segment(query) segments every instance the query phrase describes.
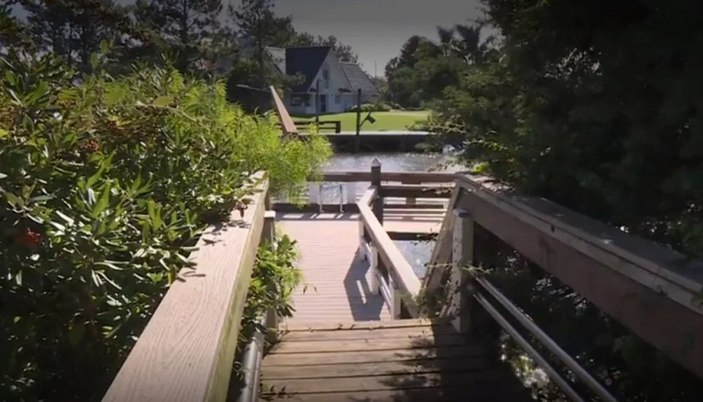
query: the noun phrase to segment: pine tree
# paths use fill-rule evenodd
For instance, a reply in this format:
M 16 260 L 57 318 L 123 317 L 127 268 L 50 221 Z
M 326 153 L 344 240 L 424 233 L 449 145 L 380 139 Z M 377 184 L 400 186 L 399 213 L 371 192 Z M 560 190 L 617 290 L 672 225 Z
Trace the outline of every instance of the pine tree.
M 152 39 L 162 51 L 168 52 L 175 60 L 176 66 L 180 71 L 193 73 L 205 69 L 209 69 L 219 53 L 221 45 L 224 40 L 218 19 L 222 9 L 222 0 L 138 0 L 135 9 L 135 14 L 138 20 L 144 23 L 152 35 Z
M 52 52 L 62 57 L 70 64 L 84 72 L 92 70 L 91 61 L 92 55 L 100 51 L 100 46 L 103 41 L 112 42 L 115 46 L 124 45 L 128 39 L 132 24 L 125 8 L 116 4 L 113 0 L 19 0 L 18 2 L 28 13 L 28 30 L 34 42 L 39 49 Z

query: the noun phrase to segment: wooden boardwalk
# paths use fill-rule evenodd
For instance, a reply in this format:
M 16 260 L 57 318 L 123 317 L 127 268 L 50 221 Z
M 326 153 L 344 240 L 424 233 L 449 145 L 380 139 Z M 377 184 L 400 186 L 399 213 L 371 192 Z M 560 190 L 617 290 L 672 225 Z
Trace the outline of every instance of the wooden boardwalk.
M 423 320 L 398 320 L 387 322 L 359 322 L 343 326 L 321 325 L 314 327 L 290 325 L 284 329 L 281 339 L 263 360 L 261 400 L 325 402 L 350 401 L 464 401 L 468 402 L 489 401 L 529 401 L 527 393 L 506 366 L 489 357 L 481 345 L 473 341 L 470 335 L 457 333 L 451 325 Z
M 291 322 L 306 323 L 364 321 L 390 319 L 390 314 L 384 303 L 381 295 L 372 295 L 369 288 L 369 275 L 368 264 L 357 256 L 357 251 L 359 244 L 359 223 L 357 214 L 328 214 L 286 213 L 276 217 L 282 232 L 287 234 L 297 241 L 300 258 L 298 266 L 302 269 L 304 284 L 293 293 L 293 305 L 296 310 Z
M 298 265 L 303 273 L 304 285 L 295 290 L 293 297 L 293 305 L 296 311 L 291 321 L 308 323 L 389 320 L 390 314 L 381 295 L 372 295 L 369 288 L 370 274 L 367 262 L 360 258 L 357 252 L 359 244 L 359 214 L 348 214 L 284 213 L 276 216 L 281 231 L 297 241 L 300 258 Z M 389 231 L 412 233 L 435 233 L 439 231 L 444 212 L 440 210 L 388 210 L 383 226 Z

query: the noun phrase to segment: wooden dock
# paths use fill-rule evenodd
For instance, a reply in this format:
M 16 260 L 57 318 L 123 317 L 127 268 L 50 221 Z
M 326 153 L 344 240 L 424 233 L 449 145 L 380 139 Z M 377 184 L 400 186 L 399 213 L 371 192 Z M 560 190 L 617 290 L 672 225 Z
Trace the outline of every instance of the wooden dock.
M 359 225 L 359 214 L 353 213 L 287 213 L 277 214 L 276 218 L 281 233 L 285 233 L 297 241 L 300 258 L 298 265 L 303 273 L 304 285 L 295 290 L 293 297 L 293 305 L 296 310 L 294 317 L 288 321 L 300 323 L 340 322 L 380 320 L 387 320 L 391 318 L 382 296 L 371 294 L 369 265 L 358 253 L 360 232 Z M 383 226 L 389 232 L 405 234 L 418 233 L 438 233 L 444 214 L 442 210 L 399 210 L 388 211 Z
M 450 324 L 425 320 L 413 319 L 385 322 L 358 322 L 341 325 L 319 325 L 314 327 L 293 325 L 283 328 L 281 342 L 275 345 L 263 361 L 262 392 L 261 399 L 309 402 L 374 401 L 470 401 L 529 401 L 527 392 L 504 365 L 486 355 L 485 349 L 468 334 L 457 333 Z
M 367 263 L 358 257 L 359 237 L 359 214 L 330 214 L 290 213 L 277 215 L 280 232 L 287 234 L 297 241 L 300 258 L 298 265 L 303 270 L 304 284 L 293 293 L 293 305 L 296 310 L 290 322 L 303 323 L 337 322 L 383 320 L 391 319 L 388 310 L 384 305 L 383 296 L 371 294 L 369 286 L 370 276 Z

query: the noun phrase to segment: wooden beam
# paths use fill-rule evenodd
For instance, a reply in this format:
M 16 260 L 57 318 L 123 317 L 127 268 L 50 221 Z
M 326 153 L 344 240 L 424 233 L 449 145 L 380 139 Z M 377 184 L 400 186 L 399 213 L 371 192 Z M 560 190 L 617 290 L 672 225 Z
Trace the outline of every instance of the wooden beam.
M 416 184 L 427 183 L 453 183 L 455 179 L 455 174 L 451 173 L 419 172 L 387 172 L 383 171 L 381 174 L 381 181 L 388 182 L 404 182 Z M 322 177 L 322 181 L 335 182 L 371 182 L 371 173 L 368 171 L 347 171 L 345 172 L 323 172 Z
M 359 212 L 363 223 L 370 237 L 386 267 L 393 275 L 395 280 L 399 285 L 400 289 L 407 293 L 412 297 L 416 297 L 420 293 L 421 284 L 411 266 L 393 242 L 390 237 L 381 224 L 376 218 L 369 205 L 376 197 L 377 190 L 372 187 L 364 195 L 358 203 Z
M 408 197 L 417 198 L 431 198 L 450 199 L 454 186 L 422 185 L 384 185 L 379 192 L 380 196 L 389 198 L 393 197 L 404 198 Z
M 461 187 L 457 186 L 452 193 L 442 225 L 430 259 L 428 275 L 424 277 L 424 285 L 428 291 L 434 291 L 441 285 L 449 272 L 449 263 L 452 250 L 452 238 L 454 222 L 454 215 L 452 212 L 455 207 L 462 191 Z
M 280 98 L 275 88 L 272 85 L 270 88 L 271 94 L 273 98 L 274 103 L 274 107 L 276 111 L 280 121 L 284 135 L 298 135 L 298 131 L 283 102 Z
M 268 183 L 264 182 L 261 192 L 254 195 L 242 218 L 237 210 L 233 212 L 228 223 L 208 228 L 197 244 L 197 249 L 190 256 L 196 267 L 181 270 L 178 280 L 169 289 L 105 395 L 103 401 L 217 401 L 226 400 L 241 320 L 255 259 L 263 228 L 266 196 Z
M 700 283 L 690 276 L 665 265 L 664 261 L 679 261 L 676 254 L 652 243 L 633 237 L 549 202 L 532 198 L 510 196 L 493 190 L 466 177 L 458 177 L 458 183 L 466 192 L 459 202 L 460 206 L 469 210 L 476 222 L 488 230 L 546 271 L 554 276 L 667 355 L 699 376 L 703 378 L 703 317 L 700 301 Z

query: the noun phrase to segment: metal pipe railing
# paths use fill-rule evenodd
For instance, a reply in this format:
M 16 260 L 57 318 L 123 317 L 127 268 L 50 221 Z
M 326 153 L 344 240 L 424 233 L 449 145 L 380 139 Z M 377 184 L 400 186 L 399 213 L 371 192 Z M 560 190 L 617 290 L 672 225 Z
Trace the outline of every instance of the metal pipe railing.
M 484 290 L 488 293 L 511 315 L 541 343 L 548 350 L 553 354 L 587 386 L 591 391 L 605 402 L 617 402 L 617 399 L 594 378 L 573 358 L 565 351 L 522 311 L 485 278 L 475 278 L 475 282 Z M 485 309 L 486 307 L 483 302 L 479 301 Z M 568 392 L 565 388 L 563 392 Z
M 245 348 L 242 360 L 242 368 L 244 372 L 243 386 L 236 402 L 254 402 L 258 401 L 258 394 L 263 356 L 264 342 L 264 334 L 259 331 L 256 331 Z M 266 328 L 267 322 L 265 315 L 258 322 Z
M 512 326 L 482 294 L 477 294 L 473 296 L 476 300 L 486 311 L 536 362 L 568 397 L 573 401 L 578 402 L 586 402 L 561 376 L 537 350 Z

